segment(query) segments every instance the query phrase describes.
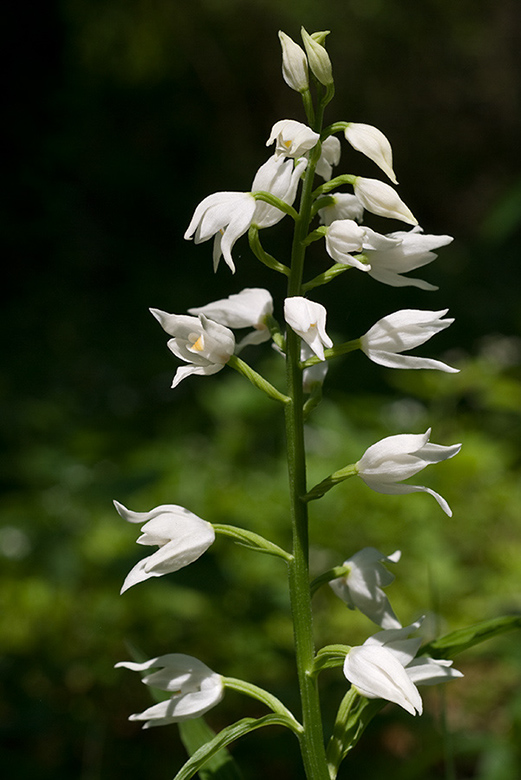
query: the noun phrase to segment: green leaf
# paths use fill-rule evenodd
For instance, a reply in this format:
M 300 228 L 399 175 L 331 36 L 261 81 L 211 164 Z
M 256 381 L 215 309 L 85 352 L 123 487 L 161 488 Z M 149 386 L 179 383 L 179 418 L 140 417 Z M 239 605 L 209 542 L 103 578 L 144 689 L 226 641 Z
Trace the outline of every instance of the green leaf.
M 207 763 L 209 759 L 229 744 L 239 738 L 261 727 L 273 725 L 280 725 L 288 727 L 288 718 L 277 715 L 268 715 L 261 718 L 245 718 L 225 728 L 211 740 L 200 747 L 183 766 L 173 780 L 190 780 L 200 768 Z
M 380 699 L 368 699 L 362 696 L 352 687 L 344 697 L 339 708 L 331 737 L 326 752 L 328 763 L 328 767 L 331 777 L 336 777 L 340 765 L 348 753 L 357 743 L 369 722 L 388 703 Z
M 495 636 L 508 631 L 521 628 L 521 616 L 505 616 L 484 621 L 469 627 L 452 632 L 423 646 L 418 655 L 429 655 L 434 658 L 452 658 L 459 653 Z
M 222 748 L 207 761 L 205 766 L 199 770 L 200 780 L 242 780 L 242 775 L 238 766 L 232 756 L 226 748 Z M 215 733 L 201 716 L 200 718 L 186 720 L 179 723 L 179 728 L 181 739 L 190 757 L 200 748 L 215 738 Z

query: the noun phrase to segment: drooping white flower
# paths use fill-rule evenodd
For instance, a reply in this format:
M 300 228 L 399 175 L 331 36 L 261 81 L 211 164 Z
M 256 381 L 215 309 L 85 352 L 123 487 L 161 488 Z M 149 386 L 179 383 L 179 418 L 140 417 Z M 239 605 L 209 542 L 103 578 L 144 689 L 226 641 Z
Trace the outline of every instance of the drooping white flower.
M 421 620 L 402 629 L 390 629 L 382 631 L 371 637 L 361 646 L 353 647 L 347 654 L 344 666 L 344 675 L 361 694 L 371 699 L 381 698 L 397 704 L 413 715 L 422 713 L 422 701 L 415 684 L 431 685 L 464 676 L 458 670 L 451 668 L 451 661 L 433 659 L 426 657 L 414 658 L 421 644 L 420 638 L 408 638 L 409 634 L 420 626 Z
M 391 186 L 379 180 L 361 177 L 356 177 L 354 184 L 354 193 L 365 209 L 375 214 L 386 217 L 400 220 L 412 225 L 417 225 L 417 221 L 413 214 Z
M 196 658 L 183 654 L 165 654 L 142 663 L 128 662 L 118 662 L 116 668 L 122 667 L 139 672 L 146 672 L 157 667 L 158 671 L 153 671 L 142 678 L 143 683 L 157 689 L 174 694 L 170 698 L 153 705 L 143 712 L 129 716 L 130 721 L 145 721 L 143 728 L 172 724 L 193 718 L 198 718 L 220 702 L 224 693 L 224 687 L 222 677 Z
M 242 340 L 241 345 L 261 343 L 270 339 L 270 332 L 266 323 L 266 318 L 273 313 L 273 300 L 269 291 L 261 288 L 245 288 L 240 293 L 231 295 L 225 299 L 218 300 L 201 307 L 188 309 L 190 314 L 195 315 L 203 314 L 209 319 L 229 328 L 243 328 L 250 327 L 255 329 Z
M 453 457 L 461 450 L 461 444 L 446 446 L 429 443 L 431 428 L 423 434 L 401 434 L 389 436 L 369 447 L 357 464 L 358 474 L 367 485 L 376 492 L 387 494 L 403 494 L 415 492 L 426 492 L 433 496 L 446 514 L 452 517 L 452 513 L 446 501 L 437 493 L 428 487 L 404 484 L 401 481 L 413 476 L 427 466 Z
M 349 571 L 346 575 L 333 580 L 329 583 L 335 594 L 345 602 L 350 609 L 358 609 L 375 623 L 386 629 L 401 627 L 386 595 L 382 589 L 393 582 L 395 578 L 385 567 L 382 563 L 397 563 L 400 559 L 402 553 L 398 550 L 387 557 L 375 548 L 369 547 L 363 549 L 343 562 L 343 566 L 349 567 Z
M 316 166 L 316 174 L 322 177 L 325 181 L 329 181 L 332 176 L 332 169 L 339 164 L 341 153 L 341 145 L 339 140 L 334 136 L 330 136 L 322 142 L 320 157 Z
M 315 33 L 311 35 L 302 27 L 301 34 L 309 62 L 309 66 L 315 76 L 321 84 L 328 86 L 333 83 L 332 68 L 331 62 L 328 54 L 326 50 L 316 38 L 324 40 L 328 32 Z
M 362 153 L 378 165 L 387 175 L 394 184 L 398 184 L 393 169 L 392 149 L 390 143 L 386 137 L 380 130 L 373 126 L 362 123 L 349 123 L 344 132 L 346 140 L 350 143 L 353 148 Z
M 324 349 L 332 347 L 333 343 L 325 331 L 327 312 L 324 306 L 300 296 L 285 298 L 284 307 L 284 315 L 286 323 L 308 344 L 311 349 L 321 360 L 325 360 Z
M 337 220 L 343 220 L 347 219 L 352 220 L 361 221 L 363 217 L 364 208 L 356 195 L 348 193 L 335 193 L 327 197 L 334 199 L 333 202 L 319 210 L 320 223 L 328 225 Z
M 404 351 L 421 345 L 434 335 L 452 324 L 453 318 L 442 319 L 449 309 L 434 312 L 411 309 L 397 311 L 383 318 L 368 330 L 360 339 L 362 351 L 375 363 L 391 368 L 412 369 L 437 369 L 445 372 L 454 373 L 459 371 L 438 360 L 400 354 Z
M 256 207 L 256 201 L 251 193 L 229 192 L 219 192 L 208 196 L 197 206 L 184 236 L 189 241 L 193 236 L 196 243 L 201 243 L 214 236 L 213 257 L 214 271 L 218 266 L 220 258 L 222 255 L 230 269 L 235 273 L 235 266 L 231 255 L 231 251 L 237 239 L 249 230 Z
M 296 43 L 286 34 L 281 30 L 278 34 L 281 43 L 282 51 L 282 67 L 283 77 L 287 85 L 294 90 L 298 92 L 303 92 L 307 90 L 309 86 L 308 71 L 308 65 L 305 53 L 300 46 Z
M 370 270 L 370 266 L 362 262 L 352 255 L 353 252 L 361 252 L 362 250 L 365 238 L 365 229 L 357 224 L 354 220 L 348 219 L 334 220 L 328 227 L 325 242 L 326 251 L 335 262 L 352 266 L 366 272 Z
M 295 199 L 300 179 L 307 165 L 307 159 L 300 159 L 294 164 L 293 159 L 285 159 L 281 156 L 273 155 L 259 168 L 252 183 L 252 193 L 262 191 L 268 192 L 276 196 L 289 205 L 292 205 Z M 267 228 L 276 224 L 286 215 L 280 209 L 258 199 L 251 223 L 260 228 Z
M 159 322 L 165 331 L 174 337 L 168 341 L 168 348 L 179 358 L 190 365 L 178 368 L 172 384 L 173 389 L 189 375 L 212 375 L 221 370 L 234 352 L 235 346 L 235 338 L 232 331 L 216 322 L 208 319 L 202 314 L 198 317 L 170 314 L 157 309 L 150 309 L 151 313 Z
M 420 279 L 402 276 L 403 274 L 432 262 L 438 256 L 432 250 L 445 246 L 453 241 L 453 237 L 446 235 L 437 236 L 423 234 L 420 227 L 416 227 L 409 231 L 397 231 L 389 234 L 385 237 L 392 240 L 395 244 L 375 246 L 366 252 L 371 266 L 370 276 L 383 283 L 393 287 L 412 286 L 426 290 L 437 290 L 437 287 Z
M 294 158 L 297 158 L 302 156 L 316 145 L 319 140 L 320 135 L 304 124 L 295 120 L 287 119 L 277 121 L 273 126 L 270 136 L 266 143 L 266 147 L 276 142 L 276 155 Z
M 315 387 L 324 385 L 323 384 L 329 368 L 328 361 L 324 360 L 320 362 L 308 367 L 303 370 L 302 375 L 303 389 L 305 393 L 311 393 Z M 304 362 L 315 354 L 305 341 L 301 341 L 301 361 Z
M 127 576 L 121 589 L 121 594 L 134 585 L 148 579 L 177 571 L 195 561 L 208 549 L 215 539 L 215 533 L 211 524 L 203 520 L 185 508 L 177 505 L 161 505 L 148 512 L 135 512 L 128 509 L 118 502 L 114 501 L 115 508 L 122 518 L 133 523 L 144 523 L 141 530 L 142 534 L 137 540 L 138 544 L 150 546 L 156 545 L 160 548 L 156 552 L 137 563 Z

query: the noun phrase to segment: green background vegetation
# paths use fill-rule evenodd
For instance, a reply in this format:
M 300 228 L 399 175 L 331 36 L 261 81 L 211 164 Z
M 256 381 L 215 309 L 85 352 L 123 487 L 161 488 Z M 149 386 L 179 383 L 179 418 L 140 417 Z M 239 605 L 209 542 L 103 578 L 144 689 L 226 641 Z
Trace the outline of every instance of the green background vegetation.
M 245 190 L 268 153 L 263 147 L 274 120 L 302 117 L 299 100 L 280 78 L 279 27 L 296 39 L 301 22 L 310 30 L 327 29 L 338 93 L 327 118 L 375 123 L 392 139 L 401 194 L 428 233 L 450 233 L 457 238 L 422 275 L 441 287 L 436 293 L 388 288 L 351 271 L 315 296 L 329 308 L 329 332 L 337 339 L 357 337 L 385 313 L 409 307 L 450 310 L 457 323 L 424 351 L 462 367 L 459 376 L 383 370 L 356 353 L 331 366 L 324 403 L 309 422 L 310 484 L 358 457 L 368 445 L 387 434 L 433 428 L 433 441 L 465 444 L 458 458 L 424 473 L 426 483 L 446 496 L 455 514 L 448 520 L 429 496 L 380 497 L 352 479 L 312 506 L 313 573 L 337 564 L 364 545 L 404 551 L 390 595 L 404 623 L 427 611 L 427 635 L 521 609 L 521 509 L 520 457 L 521 357 L 519 292 L 521 227 L 519 9 L 516 0 L 390 0 L 302 0 L 62 0 L 27 8 L 16 3 L 6 26 L 8 130 L 2 226 L 7 245 L 2 318 L 4 372 L 0 382 L 0 423 L 7 456 L 3 459 L 0 529 L 0 756 L 10 778 L 105 780 L 172 777 L 184 758 L 175 728 L 142 733 L 125 719 L 150 701 L 136 675 L 112 668 L 136 646 L 147 656 L 176 651 L 197 655 L 217 671 L 265 685 L 293 704 L 292 639 L 282 565 L 221 540 L 195 565 L 117 596 L 123 577 L 140 556 L 135 527 L 123 523 L 110 506 L 114 497 L 136 510 L 178 502 L 210 521 L 243 525 L 285 544 L 288 538 L 280 410 L 229 370 L 168 389 L 176 365 L 147 306 L 179 312 L 251 286 L 269 286 L 281 299 L 283 284 L 251 258 L 244 240 L 234 250 L 238 274 L 211 273 L 211 246 L 186 244 L 181 237 L 197 202 L 214 190 Z M 447 715 L 460 779 L 515 780 L 520 776 L 521 658 L 519 636 L 512 634 L 468 653 L 457 663 L 467 677 L 446 687 Z M 352 758 L 351 776 L 433 780 L 444 776 L 439 690 L 425 693 L 427 714 L 419 721 L 388 707 L 373 724 Z M 249 736 L 233 748 L 248 777 L 300 777 L 291 736 L 272 731 Z M 350 612 L 326 588 L 316 596 L 318 641 L 359 643 L 374 629 L 367 619 Z M 208 719 L 216 730 L 244 714 L 263 714 L 261 707 L 230 694 Z M 322 681 L 329 719 L 346 686 L 340 672 L 326 672 Z M 281 369 L 278 358 L 265 346 L 244 355 L 278 383 Z M 376 177 L 374 165 L 344 147 L 341 170 Z M 283 259 L 289 245 L 284 223 L 266 235 L 266 246 Z M 323 256 L 312 247 L 309 275 L 323 270 Z

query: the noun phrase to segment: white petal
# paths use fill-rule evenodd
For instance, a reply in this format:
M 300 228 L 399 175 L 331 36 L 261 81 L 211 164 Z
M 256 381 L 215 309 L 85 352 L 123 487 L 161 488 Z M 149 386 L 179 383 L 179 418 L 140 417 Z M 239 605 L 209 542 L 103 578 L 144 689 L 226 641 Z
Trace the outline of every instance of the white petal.
M 403 355 L 385 351 L 367 348 L 362 337 L 361 342 L 362 351 L 374 362 L 385 367 L 399 369 L 434 369 L 449 373 L 458 373 L 460 370 L 451 367 L 441 361 L 434 359 Z
M 347 655 L 344 667 L 344 675 L 362 695 L 372 699 L 381 698 L 395 703 L 402 707 L 412 715 L 422 712 L 422 702 L 419 692 L 408 676 L 404 668 L 386 647 L 364 646 L 352 648 Z
M 452 668 L 452 660 L 434 659 L 427 657 L 414 658 L 407 666 L 405 671 L 414 684 L 419 685 L 432 685 L 463 677 L 463 675 L 459 670 Z
M 360 474 L 367 469 L 375 469 L 381 466 L 385 469 L 386 461 L 394 458 L 398 455 L 404 454 L 415 453 L 428 442 L 431 431 L 430 427 L 424 434 L 401 434 L 389 436 L 370 446 L 366 451 L 358 463 Z
M 387 175 L 395 185 L 397 183 L 392 162 L 392 151 L 390 143 L 384 134 L 375 127 L 362 123 L 349 123 L 345 130 L 345 138 L 356 150 L 361 152 L 376 163 Z
M 412 225 L 417 225 L 417 220 L 406 205 L 400 198 L 395 190 L 385 183 L 378 180 L 361 177 L 356 177 L 354 184 L 354 193 L 366 209 L 381 216 L 398 219 Z

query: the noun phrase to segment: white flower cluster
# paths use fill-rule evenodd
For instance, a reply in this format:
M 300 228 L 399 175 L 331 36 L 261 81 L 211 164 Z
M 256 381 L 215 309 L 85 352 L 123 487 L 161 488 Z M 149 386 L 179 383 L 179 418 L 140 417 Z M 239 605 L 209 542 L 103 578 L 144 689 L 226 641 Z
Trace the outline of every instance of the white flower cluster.
M 249 192 L 218 192 L 207 196 L 196 208 L 184 237 L 199 243 L 213 238 L 213 267 L 217 270 L 221 257 L 235 273 L 232 251 L 237 240 L 248 232 L 253 251 L 267 264 L 290 275 L 290 270 L 258 248 L 258 231 L 275 225 L 288 215 L 298 222 L 301 218 L 293 207 L 301 179 L 305 175 L 308 195 L 314 172 L 326 182 L 313 191 L 314 205 L 306 211 L 319 219 L 320 226 L 306 238 L 298 237 L 300 248 L 320 238 L 334 265 L 302 289 L 311 289 L 350 267 L 390 287 L 413 286 L 425 290 L 437 289 L 428 282 L 404 275 L 431 262 L 437 256 L 433 251 L 451 242 L 451 236 L 423 234 L 414 216 L 393 187 L 379 180 L 347 174 L 332 180 L 333 170 L 340 163 L 341 143 L 334 133 L 341 132 L 351 148 L 371 159 L 396 186 L 391 145 L 383 133 L 369 124 L 339 121 L 323 132 L 292 119 L 282 119 L 273 124 L 266 146 L 274 146 L 273 154 L 257 171 Z M 406 354 L 452 324 L 446 310 L 404 309 L 380 318 L 361 338 L 336 347 L 326 330 L 327 311 L 323 305 L 300 294 L 287 295 L 283 305 L 286 337 L 274 318 L 274 302 L 268 289 L 246 288 L 223 299 L 189 309 L 187 314 L 173 314 L 155 308 L 150 311 L 170 337 L 167 347 L 184 364 L 175 371 L 172 388 L 190 375 L 212 376 L 229 364 L 254 374 L 236 355 L 246 346 L 262 344 L 272 339 L 279 353 L 299 345 L 304 391 L 317 399 L 329 359 L 357 347 L 375 364 L 394 369 L 435 369 L 445 372 L 458 371 L 440 360 Z M 420 627 L 421 620 L 403 629 L 383 589 L 395 580 L 384 564 L 397 564 L 402 553 L 398 550 L 387 556 L 370 546 L 349 557 L 330 580 L 330 589 L 352 609 L 358 609 L 383 630 L 346 654 L 344 676 L 362 696 L 395 702 L 413 715 L 422 711 L 422 701 L 416 685 L 439 683 L 462 675 L 447 661 L 419 656 L 420 639 L 408 636 Z M 141 582 L 176 571 L 196 561 L 210 547 L 223 527 L 213 526 L 184 507 L 172 504 L 161 505 L 148 512 L 135 512 L 114 501 L 117 512 L 128 522 L 143 524 L 137 543 L 159 548 L 136 564 L 125 578 L 121 593 Z M 149 727 L 199 717 L 221 700 L 226 682 L 197 659 L 181 654 L 168 654 L 142 663 L 124 662 L 116 665 L 147 673 L 142 682 L 173 695 L 132 717 Z M 429 465 L 454 457 L 461 447 L 431 444 L 430 429 L 424 433 L 389 436 L 370 446 L 351 470 L 371 489 L 383 494 L 429 493 L 450 517 L 448 502 L 432 489 L 403 482 Z M 279 33 L 283 56 L 282 70 L 285 82 L 305 98 L 309 93 L 309 71 L 326 95 L 332 93 L 332 67 L 324 43 L 327 32 L 310 34 L 302 30 L 303 49 L 284 33 Z M 363 224 L 365 212 L 406 223 L 411 228 L 382 234 Z M 333 192 L 344 183 L 352 187 L 352 192 Z M 272 397 L 292 401 L 272 388 Z M 248 330 L 238 342 L 234 330 Z

